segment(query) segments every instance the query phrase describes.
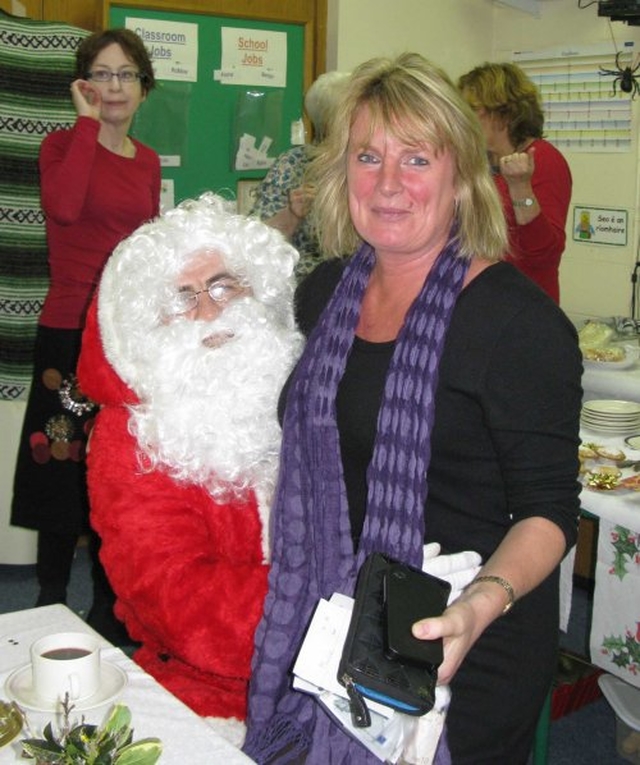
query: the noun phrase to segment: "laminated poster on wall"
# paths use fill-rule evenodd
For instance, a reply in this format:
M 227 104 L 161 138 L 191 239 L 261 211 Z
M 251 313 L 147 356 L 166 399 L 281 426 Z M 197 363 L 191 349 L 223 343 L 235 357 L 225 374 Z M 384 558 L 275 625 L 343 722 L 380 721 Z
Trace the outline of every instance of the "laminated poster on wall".
M 172 18 L 158 19 L 131 17 L 127 16 L 125 23 L 126 28 L 135 32 L 144 42 L 153 63 L 155 77 L 159 80 L 189 82 L 196 82 L 198 74 L 198 24 L 178 21 Z
M 621 246 L 626 246 L 628 241 L 628 212 L 625 208 L 617 209 L 596 207 L 576 204 L 573 211 L 573 241 L 590 244 Z
M 249 29 L 226 26 L 221 29 L 221 66 L 214 74 L 214 78 L 223 84 L 259 87 L 287 88 L 287 61 L 288 55 L 287 34 L 283 32 L 256 28 Z

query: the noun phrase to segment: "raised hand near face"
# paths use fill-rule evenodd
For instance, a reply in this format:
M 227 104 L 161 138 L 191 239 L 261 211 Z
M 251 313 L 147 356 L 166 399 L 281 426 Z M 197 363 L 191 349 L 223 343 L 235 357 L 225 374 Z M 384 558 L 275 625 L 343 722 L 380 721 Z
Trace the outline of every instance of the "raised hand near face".
M 76 79 L 71 85 L 71 93 L 74 106 L 78 115 L 100 120 L 102 97 L 99 89 L 89 81 L 81 79 Z
M 516 152 L 505 156 L 500 159 L 500 172 L 509 186 L 524 182 L 529 183 L 533 175 L 535 167 L 534 154 L 534 149 L 529 149 L 528 151 Z
M 294 215 L 300 219 L 304 218 L 309 213 L 315 194 L 315 190 L 312 185 L 307 184 L 300 187 L 293 189 L 289 192 L 289 208 Z

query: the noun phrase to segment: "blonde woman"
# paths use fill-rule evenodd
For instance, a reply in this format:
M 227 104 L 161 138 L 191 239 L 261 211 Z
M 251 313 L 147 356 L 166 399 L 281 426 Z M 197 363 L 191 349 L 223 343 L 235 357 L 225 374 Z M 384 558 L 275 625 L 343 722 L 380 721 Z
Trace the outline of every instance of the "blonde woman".
M 318 223 L 326 252 L 355 251 L 351 258 L 323 263 L 299 288 L 295 305 L 308 342 L 284 394 L 283 442 L 278 488 L 273 508 L 273 556 L 265 614 L 257 632 L 245 751 L 258 762 L 369 763 L 377 760 L 323 712 L 313 697 L 291 690 L 289 671 L 318 598 L 328 598 L 336 591 L 352 595 L 358 569 L 370 552 L 382 552 L 415 566 L 423 565 L 425 543 L 439 543 L 446 555 L 475 549 L 484 561 L 478 576 L 440 617 L 418 621 L 412 629 L 418 639 L 444 638 L 444 657 L 438 683 L 451 685 L 452 699 L 435 762 L 526 764 L 538 715 L 555 673 L 558 630 L 558 564 L 575 539 L 579 509 L 578 459 L 581 361 L 574 328 L 555 303 L 502 257 L 508 245 L 500 202 L 489 172 L 480 124 L 446 75 L 416 53 L 390 60 L 376 59 L 357 67 L 347 87 L 340 112 L 314 166 Z

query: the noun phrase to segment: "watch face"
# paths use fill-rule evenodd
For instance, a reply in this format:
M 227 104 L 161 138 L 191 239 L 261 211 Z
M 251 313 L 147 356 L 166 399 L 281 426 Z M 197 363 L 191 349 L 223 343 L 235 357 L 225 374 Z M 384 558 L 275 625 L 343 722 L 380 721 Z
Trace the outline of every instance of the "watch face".
M 523 199 L 517 200 L 512 200 L 513 207 L 529 207 L 533 206 L 535 199 L 528 197 Z

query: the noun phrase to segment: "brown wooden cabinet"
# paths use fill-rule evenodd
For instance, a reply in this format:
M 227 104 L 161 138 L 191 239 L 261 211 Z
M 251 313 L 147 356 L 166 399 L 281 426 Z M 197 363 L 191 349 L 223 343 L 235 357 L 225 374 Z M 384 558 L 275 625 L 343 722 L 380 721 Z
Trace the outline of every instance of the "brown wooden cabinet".
M 596 554 L 598 528 L 597 519 L 588 517 L 581 517 L 579 525 L 578 540 L 576 550 L 576 555 L 574 565 L 574 575 L 580 579 L 583 583 L 593 582 L 595 574 Z
M 20 15 L 23 8 L 27 17 L 35 20 L 58 21 L 63 22 L 92 31 L 99 29 L 102 22 L 102 2 L 95 2 L 76 0 L 0 0 L 0 8 L 8 13 Z
M 102 19 L 100 3 L 87 1 L 81 2 L 77 0 L 42 0 L 43 12 L 43 19 L 49 21 L 62 21 L 75 26 L 92 31 L 95 31 L 101 28 Z

